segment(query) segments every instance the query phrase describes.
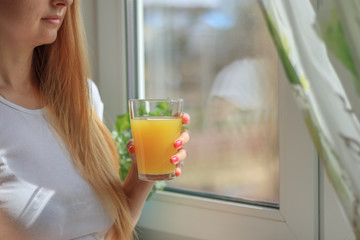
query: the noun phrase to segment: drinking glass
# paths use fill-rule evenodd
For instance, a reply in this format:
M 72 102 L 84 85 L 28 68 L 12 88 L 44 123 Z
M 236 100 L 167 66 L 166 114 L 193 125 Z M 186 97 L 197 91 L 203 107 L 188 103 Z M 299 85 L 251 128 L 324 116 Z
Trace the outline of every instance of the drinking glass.
M 137 156 L 138 175 L 139 179 L 149 181 L 170 180 L 175 177 L 175 166 L 171 163 L 170 159 L 177 151 L 174 146 L 175 140 L 180 136 L 182 125 L 182 121 L 183 99 L 131 99 L 129 102 L 130 121 L 132 134 L 134 140 L 136 156 Z

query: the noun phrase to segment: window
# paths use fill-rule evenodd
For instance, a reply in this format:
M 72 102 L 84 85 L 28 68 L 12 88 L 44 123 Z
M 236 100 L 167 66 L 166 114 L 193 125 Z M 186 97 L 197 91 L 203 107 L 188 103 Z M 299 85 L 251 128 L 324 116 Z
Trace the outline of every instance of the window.
M 146 98 L 184 98 L 185 110 L 190 113 L 192 120 L 190 127 L 192 136 L 191 144 L 187 145 L 188 159 L 184 165 L 182 177 L 167 183 L 168 190 L 181 191 L 234 200 L 239 199 L 278 204 L 279 200 L 279 186 L 277 89 L 278 85 L 277 58 L 275 50 L 256 1 L 247 1 L 227 0 L 225 5 L 223 1 L 187 1 L 179 0 L 167 1 L 143 0 L 143 22 L 137 26 L 142 28 L 145 60 L 143 84 Z
M 318 234 L 318 222 L 314 215 L 317 207 L 315 191 L 317 180 L 317 162 L 301 118 L 291 97 L 275 53 L 255 1 L 203 1 L 156 1 L 144 0 L 135 2 L 127 1 L 127 29 L 128 57 L 128 70 L 135 70 L 129 83 L 130 97 L 151 98 L 181 97 L 185 99 L 185 108 L 192 116 L 192 142 L 187 148 L 190 155 L 185 165 L 182 177 L 168 183 L 168 190 L 155 195 L 147 202 L 139 224 L 142 229 L 169 234 L 182 239 L 235 239 L 239 236 L 250 239 L 311 239 Z M 295 174 L 298 170 L 308 175 L 306 179 L 301 175 Z M 297 141 L 287 141 L 294 133 Z M 241 180 L 244 175 L 251 176 L 246 180 Z M 251 41 L 243 40 L 251 36 Z M 294 234 L 292 225 L 296 226 Z M 236 78 L 240 74 L 244 78 Z
M 242 203 L 165 191 L 154 194 L 146 204 L 139 223 L 140 230 L 139 234 L 142 239 L 160 239 L 175 240 L 182 239 L 186 240 L 203 239 L 246 239 L 257 240 L 324 239 L 328 240 L 351 239 L 348 227 L 335 200 L 334 194 L 330 191 L 331 187 L 326 181 L 326 176 L 320 175 L 321 183 L 325 185 L 325 191 L 322 185 L 318 186 L 318 160 L 310 139 L 281 68 L 278 65 L 278 93 L 279 173 L 279 190 L 277 207 L 262 205 L 255 205 L 250 202 Z M 95 70 L 99 87 L 105 106 L 105 121 L 111 129 L 116 115 L 126 112 L 126 96 L 145 96 L 145 90 L 144 86 L 133 81 L 126 87 L 126 79 L 129 75 L 135 79 L 145 79 L 146 75 L 141 72 L 141 58 L 146 51 L 141 49 L 144 38 L 141 32 L 133 29 L 138 43 L 133 42 L 133 48 L 126 47 L 125 39 L 130 37 L 124 30 L 132 24 L 124 20 L 132 18 L 134 25 L 138 24 L 133 17 L 145 16 L 145 9 L 148 5 L 143 1 L 121 1 L 117 0 L 101 1 L 89 1 L 81 2 L 91 6 L 92 11 L 85 23 L 96 29 L 95 46 L 91 46 L 98 64 Z M 126 52 L 134 50 L 134 57 L 139 55 L 137 66 L 126 65 Z M 216 4 L 216 0 L 206 0 L 207 5 Z M 199 2 L 183 0 L 183 5 Z M 130 73 L 130 69 L 140 69 Z M 340 228 L 346 228 L 345 234 Z M 192 115 L 194 122 L 194 114 L 189 111 Z M 184 174 L 188 171 L 184 168 Z M 186 166 L 190 165 L 188 160 Z

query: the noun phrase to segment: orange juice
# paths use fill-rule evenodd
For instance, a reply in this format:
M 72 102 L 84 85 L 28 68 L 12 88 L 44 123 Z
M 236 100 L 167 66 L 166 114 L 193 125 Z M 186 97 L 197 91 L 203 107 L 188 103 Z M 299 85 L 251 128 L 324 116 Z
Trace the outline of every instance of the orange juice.
M 162 175 L 174 173 L 175 167 L 170 161 L 170 158 L 176 153 L 176 149 L 174 147 L 174 142 L 180 135 L 182 124 L 182 119 L 174 117 L 141 117 L 139 118 L 131 119 L 131 128 L 133 136 L 137 158 L 137 160 L 139 175 Z

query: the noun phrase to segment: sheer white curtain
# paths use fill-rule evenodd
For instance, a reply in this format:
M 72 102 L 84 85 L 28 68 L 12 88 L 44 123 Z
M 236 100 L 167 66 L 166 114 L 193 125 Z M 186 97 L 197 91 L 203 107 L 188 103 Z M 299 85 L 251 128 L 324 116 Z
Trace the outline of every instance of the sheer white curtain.
M 359 121 L 360 113 L 360 13 L 360 0 L 354 0 L 341 1 L 337 0 L 330 0 L 322 1 L 315 12 L 309 0 L 262 0 L 263 11 L 273 38 L 277 47 L 295 97 L 302 112 L 310 134 L 313 140 L 330 181 L 335 189 L 350 223 L 357 238 L 360 238 L 360 125 Z

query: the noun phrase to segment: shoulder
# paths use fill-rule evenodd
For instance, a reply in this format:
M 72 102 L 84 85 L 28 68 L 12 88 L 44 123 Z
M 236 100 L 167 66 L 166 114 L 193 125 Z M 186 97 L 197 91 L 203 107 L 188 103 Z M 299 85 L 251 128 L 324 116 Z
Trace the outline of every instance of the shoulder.
M 93 109 L 97 114 L 100 119 L 103 119 L 103 115 L 104 105 L 101 99 L 101 98 L 98 87 L 97 86 L 91 79 L 88 79 L 89 90 L 90 102 L 91 106 Z

